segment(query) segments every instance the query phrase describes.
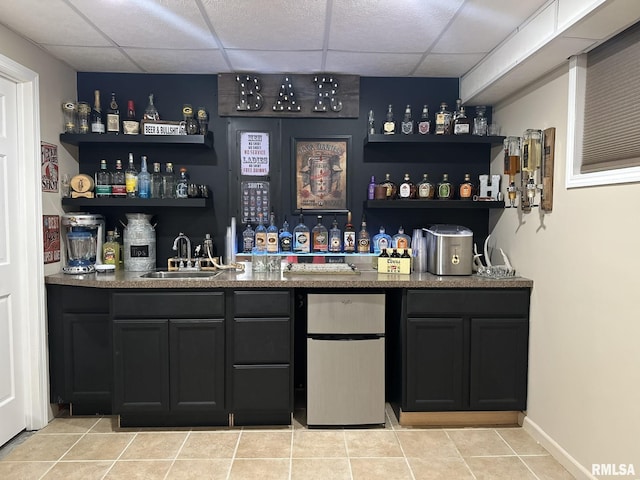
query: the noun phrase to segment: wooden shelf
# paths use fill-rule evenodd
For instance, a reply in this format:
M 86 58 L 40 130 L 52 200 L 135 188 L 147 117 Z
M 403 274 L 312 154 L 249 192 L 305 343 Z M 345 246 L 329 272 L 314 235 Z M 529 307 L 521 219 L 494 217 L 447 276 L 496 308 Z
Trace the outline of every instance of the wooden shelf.
M 365 207 L 369 209 L 504 209 L 505 205 L 503 201 L 483 201 L 461 200 L 440 200 L 436 199 L 432 200 L 404 199 L 398 199 L 394 200 L 369 200 L 365 201 Z
M 131 198 L 62 198 L 62 206 L 89 208 L 102 207 L 115 207 L 156 208 L 164 207 L 165 208 L 191 208 L 206 207 L 210 199 L 204 198 L 168 199 L 153 199 Z
M 502 145 L 505 138 L 504 136 L 486 136 L 464 135 L 440 135 L 430 134 L 426 135 L 414 134 L 410 135 L 398 134 L 389 135 L 379 134 L 368 134 L 364 140 L 364 145 L 383 144 L 481 144 Z
M 144 135 L 140 134 L 136 135 L 114 134 L 72 134 L 64 133 L 60 134 L 60 140 L 65 143 L 77 146 L 83 144 L 144 144 L 192 146 L 213 149 L 213 132 L 209 131 L 206 135 L 168 135 L 164 136 L 158 135 Z

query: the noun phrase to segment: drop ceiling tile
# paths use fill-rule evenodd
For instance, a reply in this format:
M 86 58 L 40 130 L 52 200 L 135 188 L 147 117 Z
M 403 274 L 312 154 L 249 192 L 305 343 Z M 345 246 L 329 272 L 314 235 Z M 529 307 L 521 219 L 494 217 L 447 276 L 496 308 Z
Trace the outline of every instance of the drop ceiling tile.
M 432 52 L 437 53 L 487 53 L 498 45 L 513 32 L 538 9 L 548 1 L 546 0 L 530 0 L 523 2 L 508 0 L 471 0 L 467 1 L 449 27 L 435 45 Z
M 253 0 L 237 0 L 224 2 L 217 0 L 201 0 L 223 48 L 251 50 L 319 50 L 323 48 L 324 39 L 326 8 L 326 0 L 297 0 L 293 2 L 285 0 L 274 0 L 260 2 Z
M 250 72 L 271 73 L 304 73 L 319 72 L 323 71 L 322 66 L 322 52 L 318 51 L 310 52 L 284 51 L 273 52 L 269 51 L 233 50 L 228 50 L 227 55 L 233 72 L 241 72 L 246 71 Z
M 95 72 L 111 72 L 134 73 L 140 73 L 143 71 L 132 62 L 118 49 L 114 47 L 77 47 L 55 46 L 45 46 L 44 48 L 57 58 L 65 62 L 78 71 Z
M 483 54 L 429 54 L 417 68 L 413 76 L 434 77 L 460 77 L 478 63 L 484 56 Z
M 224 72 L 228 72 L 229 68 L 220 50 L 166 50 L 125 48 L 124 50 L 136 64 L 140 66 L 144 71 L 156 73 L 179 74 L 211 74 Z
M 37 43 L 53 45 L 86 46 L 108 46 L 112 44 L 80 15 L 63 0 L 2 0 L 0 7 L 0 22 L 21 35 Z
M 408 0 L 401 2 L 393 2 L 382 0 L 354 0 L 349 2 L 334 2 L 330 21 L 329 49 L 333 50 L 399 53 L 415 53 L 427 51 L 452 19 L 464 0 Z
M 356 74 L 362 76 L 371 76 L 400 77 L 412 75 L 415 68 L 422 56 L 421 54 L 413 54 L 409 53 L 401 54 L 381 53 L 343 52 L 337 52 L 331 51 L 327 53 L 325 71 L 344 74 Z
M 217 43 L 200 12 L 192 0 L 138 0 L 134 1 L 112 0 L 68 0 L 119 46 L 126 47 L 146 47 L 179 49 L 218 48 Z

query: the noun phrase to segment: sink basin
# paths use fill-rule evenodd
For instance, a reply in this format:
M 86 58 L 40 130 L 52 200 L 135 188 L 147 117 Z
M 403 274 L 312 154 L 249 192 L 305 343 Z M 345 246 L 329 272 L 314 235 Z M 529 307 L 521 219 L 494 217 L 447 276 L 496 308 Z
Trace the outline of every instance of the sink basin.
M 208 279 L 213 278 L 221 274 L 221 270 L 217 271 L 154 271 L 143 274 L 140 278 L 165 279 Z

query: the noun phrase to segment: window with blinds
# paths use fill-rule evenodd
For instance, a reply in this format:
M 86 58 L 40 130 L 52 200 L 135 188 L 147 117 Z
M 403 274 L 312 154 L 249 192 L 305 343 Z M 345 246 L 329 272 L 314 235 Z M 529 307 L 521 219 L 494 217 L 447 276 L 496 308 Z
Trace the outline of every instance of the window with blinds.
M 586 72 L 586 87 L 584 103 L 584 120 L 582 150 L 581 173 L 586 173 L 640 166 L 640 23 L 629 28 L 588 53 Z

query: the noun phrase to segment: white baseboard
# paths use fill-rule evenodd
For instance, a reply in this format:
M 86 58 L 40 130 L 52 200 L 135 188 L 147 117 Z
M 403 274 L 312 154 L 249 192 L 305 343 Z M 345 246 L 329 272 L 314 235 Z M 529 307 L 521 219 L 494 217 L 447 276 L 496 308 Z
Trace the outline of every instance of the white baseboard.
M 590 471 L 583 466 L 554 440 L 538 425 L 525 415 L 522 424 L 523 429 L 533 437 L 537 441 L 570 473 L 578 480 L 597 480 L 597 477 L 593 476 Z

